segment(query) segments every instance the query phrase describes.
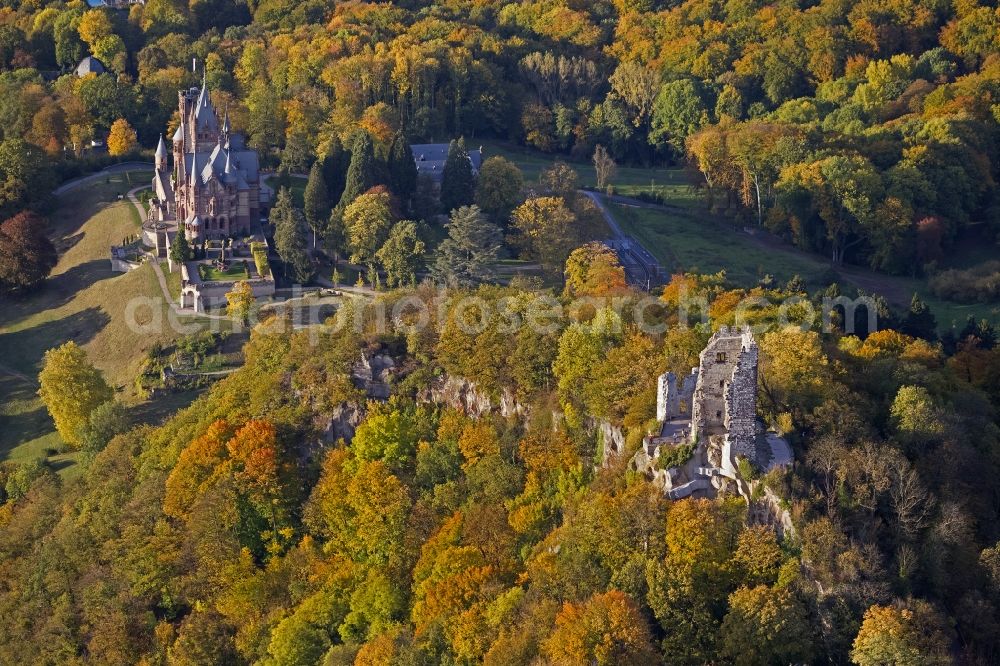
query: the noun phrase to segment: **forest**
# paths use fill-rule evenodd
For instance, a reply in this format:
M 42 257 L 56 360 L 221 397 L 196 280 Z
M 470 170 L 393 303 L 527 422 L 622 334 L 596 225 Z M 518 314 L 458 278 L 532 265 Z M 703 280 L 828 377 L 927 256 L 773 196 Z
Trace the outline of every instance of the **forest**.
M 151 0 L 119 10 L 89 9 L 81 2 L 5 2 L 0 10 L 0 217 L 7 219 L 26 206 L 41 207 L 54 181 L 95 164 L 88 143 L 105 138 L 118 120 L 119 153 L 138 145 L 151 149 L 162 132 L 175 130 L 176 90 L 201 83 L 203 69 L 218 109 L 226 108 L 268 163 L 302 173 L 329 153 L 335 140 L 349 149 L 358 127 L 368 131 L 383 154 L 400 130 L 413 142 L 491 137 L 586 161 L 599 143 L 621 164 L 685 164 L 714 207 L 746 225 L 762 225 L 802 248 L 844 261 L 904 275 L 932 272 L 963 235 L 994 240 L 1000 227 L 994 171 L 997 153 L 997 12 L 973 1 L 900 0 L 896 2 L 661 2 L 657 0 L 573 1 L 336 3 L 319 0 Z M 942 291 L 977 300 L 976 280 L 950 274 Z M 108 72 L 77 77 L 72 71 L 88 53 L 98 57 Z
M 734 285 L 725 275 L 678 271 L 652 295 L 631 288 L 616 255 L 599 242 L 602 217 L 561 161 L 530 182 L 507 159 L 492 157 L 474 177 L 464 151 L 488 138 L 563 159 L 635 166 L 682 165 L 710 211 L 739 226 L 763 228 L 828 261 L 929 279 L 933 289 L 959 301 L 996 300 L 996 263 L 940 271 L 937 265 L 963 240 L 994 247 L 1000 230 L 996 184 L 1000 11 L 970 0 L 862 2 L 451 0 L 384 3 L 276 0 L 152 0 L 120 9 L 70 2 L 0 1 L 0 238 L 0 292 L 40 283 L 57 260 L 43 233 L 53 187 L 66 178 L 141 154 L 178 125 L 176 90 L 205 83 L 281 184 L 270 217 L 284 278 L 311 279 L 310 238 L 367 272 L 372 298 L 346 299 L 325 326 L 303 327 L 284 315 L 261 317 L 243 350 L 244 365 L 159 424 L 134 426 L 132 410 L 72 340 L 46 353 L 39 391 L 67 448 L 80 452 L 80 476 L 67 480 L 46 463 L 0 463 L 0 663 L 189 665 L 436 664 L 991 664 L 1000 660 L 1000 349 L 989 321 L 945 331 L 919 296 L 901 313 L 876 296 L 877 326 L 861 327 L 823 299 L 866 295 L 838 283 L 811 290 L 799 279 Z M 657 376 L 689 373 L 713 331 L 736 323 L 752 325 L 760 345 L 758 417 L 791 444 L 795 463 L 783 471 L 745 470 L 755 495 L 671 500 L 628 466 L 631 454 L 655 427 Z M 453 141 L 439 192 L 416 179 L 410 144 Z M 541 276 L 498 276 L 496 268 L 509 251 L 538 265 Z M 392 359 L 378 400 L 358 366 L 375 358 Z M 789 518 L 781 533 L 756 510 L 765 499 Z M 291 175 L 310 173 L 300 206 L 288 186 Z M 625 452 L 609 455 L 605 426 L 622 432 Z M 89 53 L 108 71 L 77 76 L 76 67 Z M 540 312 L 548 312 L 544 326 L 519 325 Z M 441 390 L 461 385 L 468 401 Z M 428 303 L 424 322 L 410 306 Z

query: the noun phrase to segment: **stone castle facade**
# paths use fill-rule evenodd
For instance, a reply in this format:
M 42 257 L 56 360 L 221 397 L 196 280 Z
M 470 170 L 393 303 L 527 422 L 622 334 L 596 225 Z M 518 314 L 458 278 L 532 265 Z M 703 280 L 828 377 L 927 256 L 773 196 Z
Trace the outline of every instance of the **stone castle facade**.
M 227 111 L 221 123 L 210 99 L 207 84 L 203 82 L 202 87 L 179 91 L 179 111 L 181 122 L 172 138 L 172 149 L 169 154 L 162 135 L 156 151 L 153 184 L 154 199 L 151 203 L 147 227 L 160 233 L 156 243 L 159 250 L 161 242 L 168 246 L 175 233 L 183 232 L 190 242 L 197 244 L 216 239 L 247 237 L 254 233 L 260 220 L 262 200 L 258 155 L 255 151 L 246 147 L 242 135 L 232 131 Z

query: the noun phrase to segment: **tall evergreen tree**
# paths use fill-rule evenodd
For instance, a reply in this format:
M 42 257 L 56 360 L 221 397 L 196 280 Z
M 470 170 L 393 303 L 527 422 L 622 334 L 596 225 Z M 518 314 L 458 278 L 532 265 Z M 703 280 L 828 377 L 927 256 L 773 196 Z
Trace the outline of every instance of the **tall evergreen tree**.
M 170 248 L 170 258 L 173 263 L 181 264 L 192 259 L 192 250 L 188 241 L 183 227 L 179 227 Z
M 927 305 L 915 292 L 912 297 L 910 308 L 901 326 L 902 331 L 908 335 L 932 341 L 937 340 L 937 325 L 936 318 Z
M 315 250 L 317 235 L 323 233 L 328 223 L 330 212 L 330 205 L 321 161 L 316 160 L 310 171 L 308 181 L 304 191 L 304 212 L 307 223 L 313 232 L 312 245 Z
M 312 277 L 313 267 L 307 249 L 307 225 L 302 211 L 293 207 L 290 192 L 283 187 L 278 194 L 275 205 L 271 212 L 271 222 L 275 227 L 275 247 L 284 264 L 284 272 L 287 278 L 289 266 L 293 269 L 295 281 L 302 283 L 306 282 Z
M 357 136 L 352 148 L 350 165 L 347 170 L 345 185 L 338 206 L 341 212 L 359 196 L 378 183 L 378 169 L 372 140 L 370 135 L 365 131 L 360 131 Z
M 440 200 L 444 211 L 450 212 L 460 207 L 473 204 L 475 196 L 475 179 L 472 172 L 472 165 L 468 154 L 465 148 L 464 139 L 450 142 L 448 155 L 443 169 Z
M 395 195 L 405 202 L 409 202 L 415 193 L 417 185 L 417 171 L 412 151 L 410 145 L 402 132 L 398 132 L 395 136 L 389 152 L 388 164 L 390 180 L 390 188 Z
M 477 205 L 459 207 L 452 212 L 450 221 L 447 225 L 448 237 L 439 245 L 431 271 L 432 275 L 436 281 L 450 285 L 467 286 L 486 281 L 493 276 L 492 265 L 498 258 L 502 247 L 503 236 L 500 228 L 489 222 Z
M 322 161 L 322 166 L 329 202 L 339 202 L 345 187 L 346 173 L 351 160 L 351 155 L 349 151 L 345 150 L 338 137 L 334 136 Z

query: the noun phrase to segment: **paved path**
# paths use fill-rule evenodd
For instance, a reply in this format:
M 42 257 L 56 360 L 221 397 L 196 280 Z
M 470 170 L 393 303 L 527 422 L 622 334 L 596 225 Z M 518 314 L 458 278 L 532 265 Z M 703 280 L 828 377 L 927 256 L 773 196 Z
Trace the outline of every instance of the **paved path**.
M 137 170 L 153 170 L 154 166 L 153 163 L 141 162 L 125 162 L 109 166 L 98 172 L 69 180 L 53 190 L 53 195 L 59 197 L 77 188 L 86 184 L 104 179 L 113 174 Z M 145 217 L 144 212 L 141 211 L 143 219 Z M 143 189 L 149 185 L 138 188 Z
M 651 253 L 634 238 L 624 232 L 606 206 L 601 196 L 594 192 L 586 190 L 579 190 L 582 194 L 592 200 L 601 212 L 612 233 L 611 245 L 618 254 L 629 281 L 640 288 L 647 290 L 662 280 L 663 270 L 659 263 Z

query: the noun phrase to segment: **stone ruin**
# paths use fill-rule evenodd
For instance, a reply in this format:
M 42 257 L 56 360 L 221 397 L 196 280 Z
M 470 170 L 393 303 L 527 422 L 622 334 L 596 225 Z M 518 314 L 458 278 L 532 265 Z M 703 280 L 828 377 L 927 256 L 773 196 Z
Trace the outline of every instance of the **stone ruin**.
M 699 357 L 699 366 L 681 379 L 668 372 L 657 379 L 657 406 L 658 434 L 647 436 L 631 462 L 632 469 L 643 474 L 673 499 L 692 495 L 713 496 L 730 486 L 749 498 L 749 487 L 739 470 L 739 459 L 743 459 L 761 472 L 791 464 L 791 450 L 786 441 L 767 430 L 756 414 L 758 345 L 750 329 L 722 327 L 711 338 Z M 693 452 L 686 462 L 667 468 L 659 462 L 660 457 L 681 446 L 690 448 Z

